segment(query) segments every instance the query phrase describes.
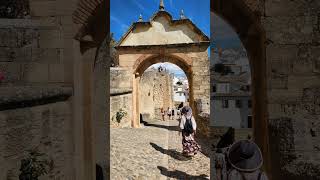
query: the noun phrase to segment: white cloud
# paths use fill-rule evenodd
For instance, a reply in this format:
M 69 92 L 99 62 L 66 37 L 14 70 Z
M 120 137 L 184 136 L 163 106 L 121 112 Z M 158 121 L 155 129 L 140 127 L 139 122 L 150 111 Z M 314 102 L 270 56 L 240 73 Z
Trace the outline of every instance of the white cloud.
M 136 0 L 133 0 L 134 3 L 138 6 L 140 10 L 145 11 L 146 8 L 140 3 Z
M 110 16 L 110 20 L 113 21 L 119 25 L 121 30 L 123 31 L 121 32 L 124 32 L 130 27 L 124 23 L 118 18 L 114 16 Z
M 155 68 L 159 68 L 157 67 L 161 66 L 168 70 L 169 72 L 181 74 L 185 72 L 178 66 L 174 64 L 170 63 L 158 63 L 153 65 L 149 68 L 153 67 Z
M 170 2 L 170 5 L 173 9 L 174 7 L 173 0 L 168 1 Z

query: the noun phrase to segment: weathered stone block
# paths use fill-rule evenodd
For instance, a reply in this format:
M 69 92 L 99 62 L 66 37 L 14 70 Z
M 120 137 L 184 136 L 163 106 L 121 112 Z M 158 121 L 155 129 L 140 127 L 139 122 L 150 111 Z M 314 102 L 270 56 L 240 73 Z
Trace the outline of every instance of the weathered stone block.
M 65 69 L 64 64 L 49 64 L 49 81 L 52 82 L 64 82 Z
M 273 76 L 268 79 L 268 88 L 271 89 L 286 89 L 288 86 L 288 77 L 287 75 L 275 74 L 275 73 L 271 75 Z
M 33 48 L 32 51 L 32 61 L 33 61 L 41 63 L 56 63 L 61 62 L 61 57 L 63 53 L 63 49 L 55 48 Z
M 269 1 L 265 1 L 265 10 L 266 16 L 294 16 L 292 17 L 300 16 L 304 15 L 306 11 L 310 13 L 311 14 L 317 14 L 319 7 L 320 9 L 320 5 L 319 1 L 307 1 L 299 0 L 295 1 L 287 0 L 267 0 Z
M 69 16 L 68 15 L 64 16 L 60 16 L 56 17 L 58 18 L 61 25 L 74 25 L 74 23 L 72 17 L 73 16 Z
M 40 16 L 55 16 L 56 14 L 57 9 L 56 5 L 56 1 L 45 0 L 43 1 L 31 0 L 30 3 L 30 12 L 31 16 L 35 16 L 33 17 Z
M 37 31 L 32 29 L 26 28 L 18 28 L 8 27 L 6 28 L 1 28 L 0 31 L 0 46 L 2 47 L 6 47 L 19 48 L 27 46 L 35 46 L 37 45 L 37 41 L 36 41 L 38 37 Z
M 49 68 L 48 64 L 34 63 L 27 63 L 29 64 L 24 64 L 22 68 L 22 80 L 26 82 L 48 82 L 48 72 Z
M 290 17 L 268 17 L 263 19 L 263 25 L 265 28 L 267 37 L 269 39 L 277 44 L 293 44 L 308 43 L 312 43 L 313 39 L 314 32 L 316 31 L 314 24 L 317 23 L 317 17 L 315 16 L 299 16 L 294 18 Z
M 303 92 L 302 100 L 308 102 L 318 102 L 319 104 L 320 100 L 320 88 L 305 88 L 304 87 Z
M 23 48 L 0 48 L 0 61 L 6 62 L 10 61 L 11 62 L 27 62 L 31 61 L 31 47 L 25 47 Z
M 320 72 L 320 47 L 318 46 L 311 46 L 309 49 L 310 53 L 310 57 L 313 61 L 313 72 L 319 74 Z
M 313 65 L 314 59 L 312 56 L 314 55 L 312 55 L 310 46 L 299 46 L 298 53 L 298 58 L 292 60 L 292 73 L 295 74 L 301 74 L 305 75 L 309 74 L 312 75 L 313 73 Z
M 319 87 L 320 85 L 319 76 L 295 76 L 291 75 L 293 76 L 289 76 L 288 81 L 288 89 L 300 89 L 312 87 Z
M 280 112 L 282 112 L 281 109 L 281 105 L 276 103 L 269 103 L 268 106 L 268 110 L 269 118 L 274 119 L 280 118 L 283 114 Z
M 69 1 L 68 5 L 66 7 L 65 2 L 64 0 L 57 0 L 55 1 L 56 3 L 56 14 L 59 15 L 64 15 L 62 16 L 68 15 L 72 15 L 72 13 L 76 10 L 78 3 L 78 1 Z
M 277 103 L 281 104 L 288 103 L 296 102 L 300 100 L 301 100 L 302 94 L 302 89 L 274 89 L 270 91 L 268 91 L 268 103 Z
M 7 63 L 1 62 L 0 65 L 0 71 L 4 73 L 4 80 L 1 82 L 8 83 L 8 82 L 10 83 L 17 82 L 21 80 L 21 64 L 19 63 L 5 62 Z
M 77 28 L 73 27 L 75 26 L 69 25 L 64 25 L 62 29 L 61 30 L 61 38 L 68 39 L 73 39 L 77 33 Z

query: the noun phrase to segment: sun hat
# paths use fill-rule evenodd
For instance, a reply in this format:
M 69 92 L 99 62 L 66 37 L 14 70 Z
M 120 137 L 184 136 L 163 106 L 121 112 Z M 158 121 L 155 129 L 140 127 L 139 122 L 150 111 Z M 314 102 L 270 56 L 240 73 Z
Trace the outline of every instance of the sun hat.
M 190 119 L 192 116 L 192 110 L 190 106 L 186 106 L 182 108 L 182 114 L 185 114 L 186 118 Z
M 238 170 L 241 171 L 249 172 L 254 171 L 260 168 L 262 168 L 261 167 L 263 163 L 263 159 L 262 154 L 259 147 L 252 141 L 250 140 L 241 140 L 236 142 L 230 147 L 230 148 L 228 152 L 228 160 L 233 167 Z

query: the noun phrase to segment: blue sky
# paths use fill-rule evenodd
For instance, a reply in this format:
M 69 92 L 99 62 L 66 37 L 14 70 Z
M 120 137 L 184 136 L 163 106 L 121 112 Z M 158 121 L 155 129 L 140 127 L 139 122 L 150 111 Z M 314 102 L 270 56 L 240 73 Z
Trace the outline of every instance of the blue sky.
M 137 22 L 141 13 L 144 21 L 149 21 L 153 14 L 157 12 L 159 9 L 160 0 L 110 0 L 110 30 L 115 40 L 118 41 L 125 32 L 126 32 L 133 22 Z M 190 19 L 193 23 L 209 37 L 210 37 L 210 0 L 201 0 L 201 4 L 198 0 L 164 0 L 165 10 L 171 14 L 174 19 L 179 19 L 181 10 L 183 10 L 186 17 Z M 183 76 L 184 72 L 177 66 L 173 64 L 169 63 L 163 64 L 169 71 L 173 73 L 177 76 Z M 160 65 L 155 63 L 154 67 L 158 67 Z M 209 56 L 210 54 L 210 47 L 209 49 Z
M 224 49 L 229 48 L 236 48 L 242 46 L 242 44 L 237 34 L 231 26 L 225 21 L 220 17 L 213 13 L 211 15 L 211 42 L 215 42 L 213 43 L 211 43 L 211 47 L 215 48 L 218 46 Z
M 201 4 L 198 0 L 164 0 L 165 10 L 169 12 L 173 17 L 175 19 L 179 19 L 181 9 L 183 9 L 185 16 L 188 18 L 209 37 L 211 38 L 211 47 L 215 48 L 218 46 L 224 49 L 238 47 L 242 46 L 238 36 L 231 26 L 220 17 L 210 12 L 210 0 L 201 0 Z M 111 0 L 110 3 L 111 6 L 110 11 L 110 30 L 113 34 L 115 40 L 118 41 L 121 37 L 128 29 L 132 23 L 138 21 L 140 13 L 142 16 L 144 21 L 148 21 L 153 14 L 158 11 L 159 5 L 160 0 Z M 168 69 L 170 69 L 176 74 L 181 74 L 182 70 L 169 64 L 167 64 Z M 209 57 L 210 55 L 210 47 L 209 49 Z M 209 32 L 211 27 L 211 33 Z
M 114 32 L 114 38 L 117 42 L 121 37 L 128 29 L 132 23 L 138 21 L 140 13 L 145 21 L 149 20 L 154 13 L 158 11 L 159 7 L 160 0 L 110 0 L 110 29 L 113 34 Z M 169 12 L 173 17 L 175 19 L 179 19 L 181 9 L 183 9 L 185 16 L 191 20 L 210 38 L 210 0 L 201 0 L 201 4 L 198 0 L 164 0 L 165 10 Z

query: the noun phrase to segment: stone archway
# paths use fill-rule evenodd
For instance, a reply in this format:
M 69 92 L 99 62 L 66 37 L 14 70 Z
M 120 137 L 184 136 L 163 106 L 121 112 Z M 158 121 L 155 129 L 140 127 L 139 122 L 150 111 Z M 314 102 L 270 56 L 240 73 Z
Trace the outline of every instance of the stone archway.
M 254 12 L 247 6 L 248 4 L 240 0 L 231 0 L 227 2 L 222 0 L 216 0 L 211 3 L 211 12 L 213 12 L 221 17 L 232 26 L 239 36 L 239 37 L 247 52 L 251 69 L 252 84 L 253 116 L 253 121 L 254 139 L 261 149 L 264 157 L 264 166 L 267 172 L 271 175 L 269 144 L 267 106 L 267 80 L 266 51 L 265 41 L 266 42 L 265 32 L 261 24 L 259 13 Z M 257 3 L 253 3 L 252 6 L 258 5 Z
M 176 55 L 170 54 L 172 55 L 158 55 L 142 56 L 144 57 L 138 59 L 134 65 L 133 68 L 134 79 L 133 80 L 133 96 L 134 110 L 135 111 L 133 119 L 132 124 L 134 127 L 138 127 L 140 123 L 139 122 L 139 115 L 141 111 L 139 108 L 140 100 L 140 96 L 138 91 L 139 89 L 139 82 L 141 77 L 146 69 L 152 65 L 157 63 L 168 62 L 176 65 L 182 69 L 186 75 L 189 83 L 189 87 L 193 87 L 192 86 L 193 75 L 192 68 L 192 61 L 189 57 L 182 55 L 184 54 Z M 189 93 L 190 97 L 190 101 L 189 103 L 192 107 L 194 109 L 193 89 L 191 88 L 190 88 Z
M 125 69 L 132 74 L 132 78 L 130 79 L 132 90 L 132 118 L 132 127 L 139 127 L 138 120 L 140 116 L 139 109 L 138 82 L 141 75 L 147 68 L 153 64 L 160 62 L 164 60 L 180 66 L 184 70 L 188 77 L 190 86 L 190 105 L 194 110 L 196 115 L 201 112 L 209 113 L 210 91 L 209 61 L 208 56 L 208 49 L 210 42 L 209 38 L 197 27 L 188 19 L 173 20 L 172 16 L 167 12 L 160 8 L 152 17 L 150 21 L 146 22 L 139 21 L 134 23 L 123 36 L 120 40 L 116 48 L 119 56 L 119 66 Z

